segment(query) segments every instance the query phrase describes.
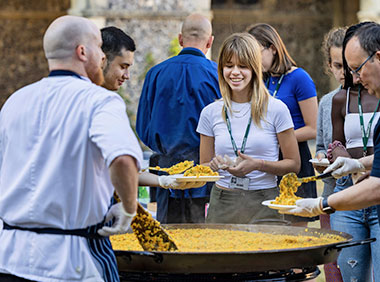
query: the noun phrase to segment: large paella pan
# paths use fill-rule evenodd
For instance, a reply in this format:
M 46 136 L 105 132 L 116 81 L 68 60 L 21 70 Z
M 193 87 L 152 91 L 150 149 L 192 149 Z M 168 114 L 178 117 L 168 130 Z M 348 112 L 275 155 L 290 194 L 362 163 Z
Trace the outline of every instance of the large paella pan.
M 289 226 L 269 225 L 216 224 L 169 224 L 163 226 L 167 229 L 174 229 L 203 228 L 237 230 L 275 234 L 318 236 L 322 234 L 334 234 L 342 237 L 342 242 L 302 248 L 238 252 L 157 252 L 135 251 L 121 251 L 115 250 L 120 272 L 141 272 L 148 271 L 152 273 L 240 273 L 309 267 L 323 264 L 335 261 L 341 248 L 369 243 L 375 239 L 352 242 L 352 236 L 348 234 L 329 230 Z

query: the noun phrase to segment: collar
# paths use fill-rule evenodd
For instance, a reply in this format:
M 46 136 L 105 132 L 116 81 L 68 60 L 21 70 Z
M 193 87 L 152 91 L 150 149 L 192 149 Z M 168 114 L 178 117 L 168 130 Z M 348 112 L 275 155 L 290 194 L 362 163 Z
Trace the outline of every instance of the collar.
M 188 54 L 202 57 L 206 58 L 205 54 L 203 52 L 196 48 L 190 47 L 185 47 L 187 48 L 183 48 L 182 51 L 177 55 L 183 55 Z
M 49 73 L 49 77 L 56 76 L 72 76 L 76 77 L 80 79 L 82 79 L 82 77 L 76 73 L 72 71 L 68 70 L 53 70 Z

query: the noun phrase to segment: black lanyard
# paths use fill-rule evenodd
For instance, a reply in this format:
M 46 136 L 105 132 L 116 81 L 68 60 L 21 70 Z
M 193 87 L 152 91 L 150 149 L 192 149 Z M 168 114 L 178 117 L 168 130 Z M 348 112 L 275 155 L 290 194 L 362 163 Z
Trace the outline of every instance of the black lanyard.
M 363 149 L 363 156 L 366 156 L 367 152 L 367 145 L 369 138 L 373 120 L 375 115 L 379 108 L 380 103 L 380 99 L 375 110 L 367 126 L 367 129 L 365 129 L 364 122 L 362 106 L 361 101 L 361 87 L 359 87 L 358 94 L 358 106 L 360 121 L 361 131 L 362 135 Z
M 232 135 L 231 124 L 228 116 L 227 109 L 228 108 L 224 107 L 226 117 L 226 121 L 228 129 L 230 136 L 231 142 L 236 156 L 238 156 L 238 149 Z M 246 128 L 246 129 L 242 144 L 241 149 L 240 148 L 241 153 L 244 153 L 245 149 L 246 143 L 248 136 L 251 124 L 252 119 L 252 115 L 251 114 Z
M 278 82 L 277 83 L 275 90 L 272 95 L 273 97 L 277 97 L 276 96 L 281 85 L 282 81 L 284 77 L 284 74 L 282 74 Z M 268 78 L 266 85 L 266 86 L 269 91 L 269 86 L 270 78 Z

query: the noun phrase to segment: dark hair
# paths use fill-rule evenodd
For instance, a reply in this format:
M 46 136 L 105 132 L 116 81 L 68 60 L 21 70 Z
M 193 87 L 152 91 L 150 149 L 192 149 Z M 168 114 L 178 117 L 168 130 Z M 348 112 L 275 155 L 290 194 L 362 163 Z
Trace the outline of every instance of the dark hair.
M 372 23 L 371 25 L 367 25 L 360 28 L 355 32 L 355 37 L 356 35 L 358 39 L 361 46 L 368 54 L 369 55 L 373 54 L 375 52 L 380 50 L 380 25 L 376 23 Z
M 360 44 L 364 50 L 368 52 L 363 46 L 361 41 L 360 38 L 364 36 L 364 31 L 368 29 L 379 25 L 374 22 L 366 21 L 367 22 L 363 22 L 350 26 L 347 30 L 345 36 L 343 40 L 343 64 L 345 81 L 343 89 L 347 89 L 354 86 L 353 82 L 353 78 L 350 72 L 345 56 L 345 51 L 347 44 L 352 37 L 357 36 L 359 40 Z M 380 50 L 380 47 L 376 49 L 376 50 Z M 365 36 L 369 37 L 371 36 L 367 35 Z M 380 39 L 379 35 L 377 39 Z
M 101 34 L 103 43 L 102 45 L 102 49 L 106 56 L 108 62 L 111 62 L 115 56 L 120 56 L 123 49 L 133 52 L 137 49 L 136 48 L 135 43 L 133 39 L 120 29 L 116 27 L 111 26 L 107 27 L 101 29 Z
M 273 63 L 269 72 L 276 74 L 281 74 L 285 73 L 290 70 L 292 66 L 296 66 L 295 62 L 287 51 L 286 47 L 277 31 L 270 25 L 265 23 L 260 23 L 249 26 L 246 30 L 247 32 L 255 37 L 255 38 L 264 48 L 268 48 L 272 46 L 276 49 L 276 52 Z

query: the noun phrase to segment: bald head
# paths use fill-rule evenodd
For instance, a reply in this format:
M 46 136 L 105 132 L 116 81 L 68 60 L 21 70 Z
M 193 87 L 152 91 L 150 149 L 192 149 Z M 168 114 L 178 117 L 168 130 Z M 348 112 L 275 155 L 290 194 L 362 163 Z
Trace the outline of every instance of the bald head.
M 185 40 L 206 40 L 211 36 L 212 32 L 212 27 L 210 21 L 205 17 L 199 14 L 192 14 L 187 17 L 183 23 L 181 32 L 184 39 Z
M 87 42 L 95 37 L 100 35 L 100 32 L 96 25 L 89 20 L 85 18 L 74 16 L 62 16 L 52 22 L 46 31 L 43 40 L 43 44 L 45 55 L 48 60 L 63 60 L 71 58 L 74 56 L 76 47 L 81 44 L 86 45 Z
M 212 35 L 212 27 L 210 21 L 205 17 L 199 14 L 192 14 L 187 17 L 183 23 L 181 31 L 179 35 L 179 42 L 181 46 L 185 48 L 190 47 L 196 48 L 201 50 L 205 55 L 209 49 L 212 45 L 214 37 Z

